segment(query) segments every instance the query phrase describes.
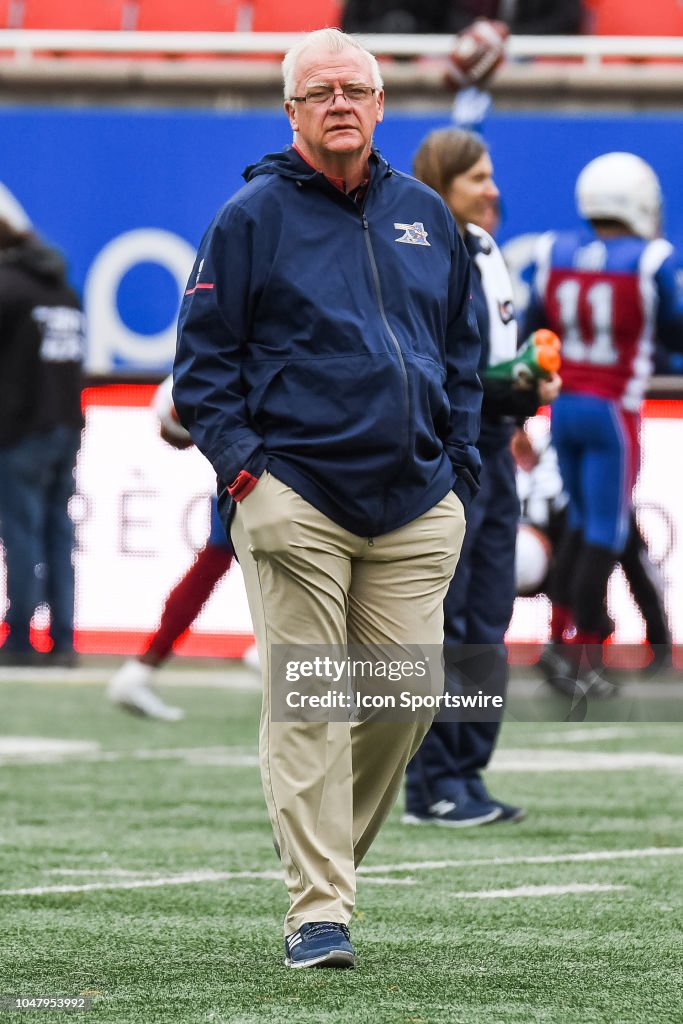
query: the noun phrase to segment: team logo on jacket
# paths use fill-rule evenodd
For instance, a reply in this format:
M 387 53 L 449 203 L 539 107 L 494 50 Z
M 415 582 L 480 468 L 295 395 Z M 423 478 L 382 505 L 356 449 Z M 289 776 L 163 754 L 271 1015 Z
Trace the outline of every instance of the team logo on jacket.
M 498 301 L 499 314 L 502 322 L 505 326 L 515 318 L 515 312 L 514 305 L 512 300 Z
M 412 224 L 394 223 L 394 228 L 404 232 L 403 235 L 395 239 L 395 242 L 416 245 L 431 246 L 427 239 L 428 233 L 425 229 L 422 222 L 415 222 Z

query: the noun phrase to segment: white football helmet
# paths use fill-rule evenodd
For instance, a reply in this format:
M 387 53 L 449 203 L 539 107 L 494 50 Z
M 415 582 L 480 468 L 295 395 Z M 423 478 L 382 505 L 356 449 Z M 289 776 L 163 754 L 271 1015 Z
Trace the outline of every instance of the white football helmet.
M 594 159 L 583 168 L 576 182 L 576 203 L 580 215 L 587 220 L 603 219 L 616 220 L 625 223 L 635 235 L 649 239 L 657 237 L 660 231 L 662 198 L 659 180 L 650 165 L 634 154 L 623 152 L 610 152 Z

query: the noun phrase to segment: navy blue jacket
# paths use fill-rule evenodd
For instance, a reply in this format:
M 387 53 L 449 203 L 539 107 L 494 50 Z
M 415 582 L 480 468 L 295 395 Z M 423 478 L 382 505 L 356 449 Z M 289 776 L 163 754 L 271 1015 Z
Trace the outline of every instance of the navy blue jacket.
M 216 471 L 220 488 L 231 484 L 243 470 L 257 477 L 266 469 L 338 524 L 359 536 L 378 536 L 408 523 L 440 501 L 452 487 L 466 504 L 477 488 L 480 462 L 476 448 L 482 391 L 477 375 L 480 344 L 470 292 L 470 265 L 448 209 L 435 193 L 409 176 L 393 171 L 377 153 L 372 154 L 370 183 L 362 206 L 338 189 L 290 147 L 245 170 L 246 185 L 220 210 L 204 237 L 181 308 L 173 396 L 178 415 Z

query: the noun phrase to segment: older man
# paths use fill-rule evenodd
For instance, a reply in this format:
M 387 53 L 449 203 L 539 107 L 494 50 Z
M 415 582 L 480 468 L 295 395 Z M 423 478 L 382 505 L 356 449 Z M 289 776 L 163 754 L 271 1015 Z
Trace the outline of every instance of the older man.
M 294 145 L 246 169 L 247 184 L 220 210 L 203 240 L 180 314 L 174 398 L 181 419 L 216 470 L 220 490 L 230 498 L 231 536 L 243 570 L 264 674 L 260 746 L 263 787 L 291 898 L 285 922 L 285 963 L 292 967 L 353 967 L 355 956 L 347 928 L 355 903 L 355 871 L 398 795 L 404 769 L 429 722 L 286 721 L 274 707 L 282 696 L 283 677 L 275 668 L 277 645 L 376 646 L 443 643 L 443 599 L 456 565 L 465 527 L 463 507 L 477 488 L 480 387 L 476 373 L 480 345 L 471 301 L 468 261 L 446 206 L 430 189 L 391 168 L 373 147 L 373 130 L 383 117 L 383 86 L 376 59 L 349 36 L 327 28 L 304 37 L 284 59 L 285 110 L 294 133 Z

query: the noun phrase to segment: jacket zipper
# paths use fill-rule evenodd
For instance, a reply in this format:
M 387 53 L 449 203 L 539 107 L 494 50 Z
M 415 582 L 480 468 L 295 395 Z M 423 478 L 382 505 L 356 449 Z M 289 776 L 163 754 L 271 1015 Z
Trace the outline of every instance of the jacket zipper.
M 403 382 L 406 423 L 409 416 L 409 395 L 408 378 L 401 347 L 388 321 L 385 310 L 376 260 L 369 233 L 369 224 L 364 210 L 361 215 L 366 247 L 368 252 L 376 295 L 382 321 L 392 342 L 399 360 Z

